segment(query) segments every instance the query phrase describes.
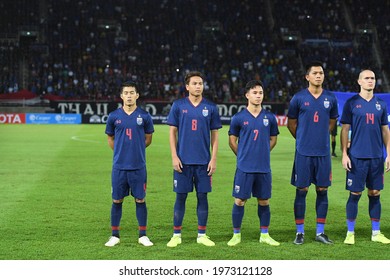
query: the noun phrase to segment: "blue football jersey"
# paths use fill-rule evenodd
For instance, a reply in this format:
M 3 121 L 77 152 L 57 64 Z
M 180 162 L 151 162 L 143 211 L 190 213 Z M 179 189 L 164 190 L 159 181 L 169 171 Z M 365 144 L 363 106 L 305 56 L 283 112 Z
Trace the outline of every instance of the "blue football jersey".
M 237 168 L 244 172 L 251 173 L 266 173 L 271 172 L 270 161 L 270 136 L 277 136 L 279 133 L 276 117 L 271 113 L 263 109 L 257 117 L 255 117 L 246 109 L 235 114 L 232 118 L 228 134 L 238 137 L 237 164 Z
M 343 108 L 342 116 L 340 122 L 343 124 L 349 124 L 351 127 L 351 139 L 350 154 L 357 158 L 378 158 L 383 156 L 383 142 L 381 126 L 388 125 L 387 103 L 381 99 L 375 96 L 369 101 L 367 101 L 357 94 L 347 100 Z
M 124 112 L 123 108 L 119 108 L 109 114 L 106 126 L 105 133 L 110 136 L 115 135 L 114 144 L 113 167 L 122 170 L 136 170 L 142 168 L 146 165 L 145 152 L 145 134 L 152 134 L 154 131 L 153 121 L 149 113 L 142 109 L 137 107 L 133 113 L 129 115 Z
M 211 130 L 214 130 L 222 128 L 220 117 L 217 106 L 207 99 L 203 98 L 199 105 L 195 106 L 191 103 L 188 97 L 174 101 L 167 119 L 167 124 L 178 128 L 177 154 L 183 164 L 192 165 L 201 165 L 208 164 L 210 160 L 210 154 Z
M 297 119 L 296 144 L 296 150 L 301 154 L 307 156 L 325 156 L 330 154 L 329 120 L 338 118 L 338 103 L 334 94 L 330 91 L 324 90 L 320 96 L 316 99 L 306 88 L 294 95 L 290 103 L 287 116 L 292 119 Z

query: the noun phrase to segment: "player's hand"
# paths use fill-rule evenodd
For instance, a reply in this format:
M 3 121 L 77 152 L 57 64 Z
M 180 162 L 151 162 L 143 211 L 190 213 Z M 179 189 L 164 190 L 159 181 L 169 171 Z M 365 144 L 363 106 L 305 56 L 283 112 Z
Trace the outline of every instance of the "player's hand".
M 181 173 L 182 173 L 182 168 L 183 166 L 181 160 L 180 161 L 179 156 L 178 158 L 177 156 L 173 158 L 172 161 L 173 169 L 178 172 Z
M 350 171 L 351 167 L 351 161 L 349 157 L 347 156 L 349 155 L 343 155 L 342 158 L 342 165 L 345 170 Z
M 390 159 L 388 155 L 385 160 L 385 170 L 387 173 L 390 169 Z
M 216 161 L 215 159 L 211 159 L 211 160 L 208 165 L 207 172 L 208 170 L 208 175 L 210 176 L 215 173 L 216 169 Z

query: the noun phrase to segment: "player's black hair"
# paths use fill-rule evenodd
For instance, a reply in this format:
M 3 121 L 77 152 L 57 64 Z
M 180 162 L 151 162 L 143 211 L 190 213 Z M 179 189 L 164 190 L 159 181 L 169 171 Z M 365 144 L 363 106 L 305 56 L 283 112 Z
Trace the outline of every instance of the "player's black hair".
M 120 93 L 122 93 L 124 87 L 134 87 L 136 92 L 138 93 L 138 89 L 139 91 L 137 83 L 133 81 L 126 81 L 121 84 Z
M 189 85 L 190 79 L 192 77 L 201 77 L 204 82 L 204 77 L 202 73 L 198 71 L 192 71 L 188 72 L 185 76 L 185 84 L 188 85 Z
M 316 61 L 312 61 L 307 64 L 306 65 L 305 67 L 306 73 L 307 76 L 309 74 L 312 67 L 320 67 L 324 68 L 323 63 L 320 61 L 314 60 Z
M 250 89 L 251 89 L 257 86 L 261 86 L 263 89 L 263 83 L 259 80 L 252 80 L 248 82 L 247 83 L 245 87 L 245 93 L 248 93 Z

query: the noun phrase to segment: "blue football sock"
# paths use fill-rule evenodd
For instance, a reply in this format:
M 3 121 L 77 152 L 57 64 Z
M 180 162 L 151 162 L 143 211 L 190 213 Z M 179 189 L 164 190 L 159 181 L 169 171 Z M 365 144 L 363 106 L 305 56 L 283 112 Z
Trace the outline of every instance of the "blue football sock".
M 197 207 L 198 227 L 198 233 L 201 234 L 205 234 L 208 217 L 208 204 L 207 193 L 197 193 Z
M 243 206 L 239 206 L 234 203 L 232 211 L 232 220 L 234 233 L 240 233 L 240 230 L 244 214 L 245 207 Z
M 297 187 L 296 192 L 296 194 L 294 204 L 294 214 L 297 232 L 305 233 L 304 232 L 304 222 L 306 206 L 306 201 L 307 191 L 299 190 Z
M 356 220 L 354 218 L 353 220 L 351 219 L 352 220 L 347 219 L 347 228 L 348 232 L 354 232 Z
M 147 219 L 147 211 L 146 202 L 140 203 L 136 202 L 136 216 L 138 221 L 139 229 L 139 237 L 145 236 L 146 235 Z
M 258 205 L 258 215 L 260 222 L 260 227 L 261 233 L 268 233 L 268 228 L 270 224 L 270 218 L 271 214 L 270 213 L 270 209 L 269 205 L 264 206 Z
M 347 227 L 349 232 L 354 232 L 355 224 L 358 212 L 358 203 L 360 199 L 361 195 L 357 195 L 350 193 L 347 203 L 346 208 L 347 223 Z
M 122 215 L 122 203 L 114 203 L 113 201 L 111 211 L 111 220 L 112 236 L 120 237 L 119 236 L 119 228 Z
M 380 226 L 381 208 L 380 195 L 376 196 L 368 196 L 369 200 L 369 215 L 371 219 L 372 226 L 372 230 L 374 231 L 378 231 L 380 230 Z
M 324 232 L 325 222 L 326 224 L 326 218 L 328 210 L 328 194 L 327 190 L 323 190 L 319 191 L 317 189 L 316 194 L 317 192 L 316 205 L 317 222 L 316 229 L 316 234 L 320 234 Z
M 187 197 L 187 193 L 177 193 L 176 195 L 176 199 L 174 207 L 174 233 L 176 234 L 180 234 L 181 232 L 182 224 L 185 212 L 185 205 Z

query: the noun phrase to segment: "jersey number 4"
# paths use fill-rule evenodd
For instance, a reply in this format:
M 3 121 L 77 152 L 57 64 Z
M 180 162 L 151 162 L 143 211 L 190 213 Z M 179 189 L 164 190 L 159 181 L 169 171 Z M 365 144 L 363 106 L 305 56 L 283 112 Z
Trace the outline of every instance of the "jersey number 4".
M 132 129 L 127 128 L 126 131 L 126 135 L 128 136 L 129 140 L 132 140 Z

